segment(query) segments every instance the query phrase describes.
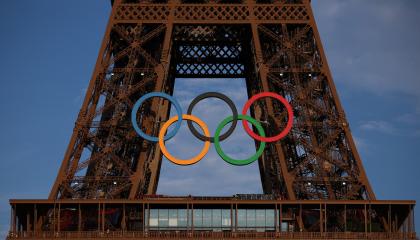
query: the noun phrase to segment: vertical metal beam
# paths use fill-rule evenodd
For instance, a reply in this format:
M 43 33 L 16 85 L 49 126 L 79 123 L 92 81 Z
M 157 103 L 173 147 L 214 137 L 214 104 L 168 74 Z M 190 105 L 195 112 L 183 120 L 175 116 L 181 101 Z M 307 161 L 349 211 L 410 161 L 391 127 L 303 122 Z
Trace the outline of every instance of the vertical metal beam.
M 149 184 L 147 187 L 147 194 L 155 194 L 157 189 L 160 168 L 162 157 L 158 143 L 154 147 L 155 150 L 153 155 L 150 160 L 148 155 L 147 151 L 143 151 L 138 158 L 137 168 L 132 180 L 133 184 L 130 192 L 129 199 L 135 199 L 139 190 L 140 184 L 144 184 L 144 174 L 146 161 L 149 161 L 149 166 L 151 174 Z M 170 50 L 172 38 L 173 24 L 173 20 L 175 8 L 175 0 L 169 0 L 170 14 L 166 24 L 165 37 L 162 49 L 160 64 L 154 69 L 157 74 L 157 79 L 154 91 L 165 92 L 165 83 L 167 79 L 167 74 L 169 69 L 170 55 Z M 151 111 L 156 113 L 155 121 L 159 121 L 159 119 L 167 119 L 169 105 L 168 101 L 163 107 L 161 103 L 162 99 L 153 98 L 152 100 Z M 162 123 L 157 125 L 160 126 L 164 124 Z
M 235 232 L 239 231 L 238 230 L 238 205 L 239 204 L 235 203 Z
M 28 235 L 31 230 L 30 225 L 31 225 L 30 222 L 30 214 L 28 211 L 26 214 L 26 233 L 27 231 Z
M 323 220 L 324 222 L 323 217 L 323 211 L 322 204 L 319 204 L 320 212 L 319 211 L 320 217 L 320 231 L 321 233 L 324 231 L 323 224 Z
M 61 203 L 58 203 L 58 214 L 57 229 L 59 233 L 61 230 Z
M 97 220 L 97 228 L 98 232 L 101 231 L 101 213 L 100 215 L 101 211 L 101 205 L 99 201 L 98 205 Z
M 277 233 L 279 232 L 279 228 L 278 225 L 279 227 L 278 218 L 278 205 L 279 204 L 275 203 L 275 214 L 274 216 L 275 220 L 274 218 L 275 226 L 275 232 Z
M 57 228 L 56 219 L 56 202 L 54 202 L 53 207 L 53 232 L 55 232 Z
M 365 230 L 365 234 L 367 234 L 367 207 L 365 202 L 364 207 L 364 218 Z
M 148 222 L 144 221 L 144 217 L 143 216 L 143 221 L 142 225 L 146 232 L 148 232 L 150 227 L 149 223 L 150 223 L 150 211 L 149 204 L 147 204 L 147 208 L 145 208 L 145 203 L 142 203 L 142 215 L 146 216 L 147 213 L 147 220 Z
M 16 210 L 17 206 L 18 205 L 14 204 L 12 206 L 12 231 L 15 235 L 16 233 L 16 226 L 17 222 L 16 218 L 17 218 L 16 214 Z
M 344 231 L 347 232 L 347 204 L 344 204 L 344 222 L 345 226 L 344 227 Z
M 191 217 L 192 219 L 191 224 L 192 228 L 190 229 L 192 229 L 192 233 L 194 236 L 194 203 L 191 203 Z
M 234 230 L 233 215 L 233 205 L 231 202 L 230 207 L 230 227 L 232 233 Z
M 281 203 L 280 203 L 279 218 L 280 233 L 282 230 L 282 211 L 283 211 L 282 207 L 283 207 Z
M 127 229 L 126 222 L 126 203 L 122 203 L 123 211 L 123 216 L 121 224 L 121 226 L 123 234 L 123 236 L 126 230 L 127 230 L 126 227 Z M 143 223 L 144 221 L 144 216 L 143 217 Z M 144 227 L 143 230 L 144 232 Z M 144 215 L 144 211 L 143 214 Z
M 369 202 L 369 212 L 368 210 L 369 214 L 369 232 L 372 232 L 372 221 L 371 216 L 372 214 L 371 205 Z
M 37 227 L 38 229 L 38 213 L 37 204 L 34 204 L 34 228 L 33 228 L 35 236 L 36 235 L 38 231 Z
M 186 209 L 187 222 L 186 227 L 187 225 L 186 229 L 188 233 L 189 232 L 191 228 L 190 223 L 191 219 L 190 214 L 190 204 L 191 203 L 187 202 Z
M 324 231 L 327 232 L 328 232 L 328 228 L 327 223 L 328 220 L 327 215 L 327 203 L 324 203 Z
M 101 213 L 102 211 L 102 219 L 101 217 L 102 224 L 101 222 L 102 226 L 102 230 L 104 233 L 105 229 L 105 217 L 106 207 L 106 203 L 103 203 L 102 209 Z
M 263 91 L 270 91 L 267 78 L 268 70 L 264 63 L 261 45 L 258 32 L 258 25 L 255 20 L 256 20 L 255 15 L 253 10 L 255 4 L 255 0 L 247 0 L 251 22 L 252 37 L 254 45 L 256 62 L 261 83 Z M 282 147 L 279 143 L 275 143 L 276 151 L 279 157 L 278 161 L 282 172 L 280 175 L 284 178 L 287 190 L 288 198 L 292 200 L 296 199 L 295 194 L 293 188 L 293 180 L 288 172 L 285 158 Z M 271 98 L 265 98 L 265 102 L 269 113 L 273 114 L 274 110 L 273 103 Z M 258 161 L 264 171 L 267 171 L 267 167 L 263 161 Z M 267 187 L 263 186 L 264 190 Z M 264 182 L 266 185 L 266 180 Z
M 79 232 L 82 231 L 82 214 L 81 209 L 81 205 L 79 202 L 78 207 L 78 230 Z
M 388 213 L 387 219 L 388 223 L 388 232 L 391 233 L 392 231 L 391 212 L 391 204 L 388 204 L 388 209 L 387 213 Z

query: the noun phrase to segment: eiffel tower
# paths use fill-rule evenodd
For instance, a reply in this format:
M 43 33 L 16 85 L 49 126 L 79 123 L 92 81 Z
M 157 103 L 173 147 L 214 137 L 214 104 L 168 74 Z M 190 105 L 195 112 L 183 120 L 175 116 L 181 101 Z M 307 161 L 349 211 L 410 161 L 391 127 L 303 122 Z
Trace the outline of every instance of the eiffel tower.
M 129 232 L 134 237 L 223 237 L 217 234 L 229 230 L 227 237 L 251 237 L 255 235 L 236 235 L 243 231 L 239 218 L 242 201 L 272 201 L 273 228 L 264 227 L 263 234 L 256 237 L 311 238 L 327 238 L 320 233 L 339 232 L 345 235 L 331 235 L 337 238 L 354 237 L 364 238 L 373 233 L 382 234 L 379 238 L 400 238 L 415 239 L 413 209 L 414 201 L 380 201 L 376 199 L 365 172 L 334 84 L 309 0 L 113 0 L 111 13 L 95 67 L 65 155 L 48 199 L 35 202 L 20 200 L 12 201 L 12 237 L 36 236 L 43 232 L 60 238 L 65 231 L 80 234 L 89 232 L 91 237 L 98 237 L 117 232 L 113 237 L 130 238 Z M 206 231 L 194 225 L 194 206 L 200 206 L 200 201 L 212 201 L 204 197 L 186 197 L 180 199 L 156 195 L 162 158 L 158 144 L 140 138 L 131 125 L 131 111 L 137 99 L 149 92 L 163 92 L 172 96 L 175 78 L 245 78 L 249 98 L 261 92 L 274 92 L 285 97 L 293 107 L 294 117 L 292 130 L 284 139 L 268 144 L 258 162 L 264 195 L 239 195 L 227 200 L 223 198 L 213 200 L 225 204 L 230 211 L 229 226 L 218 232 L 210 229 L 213 235 L 203 235 Z M 284 128 L 289 116 L 282 105 L 271 98 L 265 98 L 251 107 L 251 117 L 270 125 L 264 130 L 268 136 L 274 136 Z M 136 117 L 141 120 L 141 128 L 149 135 L 156 136 L 169 115 L 171 104 L 166 99 L 154 98 L 144 104 Z M 185 229 L 181 227 L 175 235 L 163 235 L 177 228 L 154 229 L 153 204 L 163 211 L 158 201 L 187 206 Z M 177 210 L 177 225 L 182 214 Z

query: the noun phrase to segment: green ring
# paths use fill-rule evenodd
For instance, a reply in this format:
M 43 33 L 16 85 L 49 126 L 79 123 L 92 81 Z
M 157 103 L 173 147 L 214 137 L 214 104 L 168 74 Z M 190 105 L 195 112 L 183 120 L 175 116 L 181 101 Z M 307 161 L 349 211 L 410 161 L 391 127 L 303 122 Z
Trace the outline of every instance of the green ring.
M 251 163 L 258 159 L 262 154 L 264 150 L 266 144 L 265 142 L 261 142 L 259 147 L 256 153 L 252 156 L 246 159 L 242 160 L 240 160 L 234 159 L 226 155 L 221 148 L 219 138 L 219 136 L 221 132 L 226 125 L 227 124 L 233 121 L 233 116 L 232 116 L 225 118 L 219 125 L 216 130 L 214 137 L 214 145 L 217 152 L 222 159 L 228 163 L 235 165 L 241 166 L 250 164 Z M 237 119 L 240 120 L 245 120 L 249 122 L 256 127 L 260 136 L 265 137 L 265 133 L 263 128 L 259 122 L 253 118 L 247 115 L 238 115 Z

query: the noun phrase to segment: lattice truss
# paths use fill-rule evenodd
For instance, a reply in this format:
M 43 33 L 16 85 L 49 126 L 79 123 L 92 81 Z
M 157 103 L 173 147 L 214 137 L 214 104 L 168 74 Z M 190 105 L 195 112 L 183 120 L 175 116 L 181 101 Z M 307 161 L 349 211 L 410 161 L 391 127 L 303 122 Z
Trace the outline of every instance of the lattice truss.
M 201 1 L 197 0 L 165 1 L 160 1 L 126 0 L 116 8 L 115 20 L 123 22 L 143 21 L 148 22 L 166 22 L 171 17 L 175 23 L 207 23 L 211 22 L 216 23 L 248 23 L 251 21 L 272 22 L 276 22 L 280 20 L 295 22 L 308 21 L 310 17 L 307 10 L 307 5 L 303 5 L 303 0 L 267 0 L 263 1 L 257 0 L 213 0 Z M 173 10 L 173 16 L 170 15 Z
M 49 198 L 137 198 L 144 194 L 155 194 L 157 186 L 162 156 L 156 144 L 142 140 L 134 131 L 130 121 L 132 107 L 135 101 L 146 92 L 157 91 L 172 93 L 175 77 L 246 77 L 249 97 L 263 91 L 276 92 L 286 97 L 294 108 L 294 127 L 287 137 L 280 141 L 267 145 L 265 152 L 259 161 L 260 172 L 264 193 L 275 194 L 287 199 L 375 199 L 354 144 L 327 65 L 308 0 L 256 1 L 142 1 L 116 0 L 94 72 L 69 145 Z M 254 104 L 250 114 L 262 122 L 268 135 L 275 135 L 283 128 L 288 116 L 279 102 L 265 99 Z M 169 115 L 169 103 L 158 98 L 144 103 L 137 116 L 144 133 L 156 136 L 158 131 Z
M 58 177 L 56 197 L 61 198 L 128 198 L 132 187 L 135 176 L 143 175 L 142 180 L 147 181 L 147 176 L 152 174 L 149 170 L 147 158 L 153 155 L 154 148 L 146 141 L 141 140 L 134 131 L 130 120 L 131 110 L 135 101 L 146 92 L 154 91 L 162 71 L 162 65 L 160 61 L 166 26 L 161 24 L 114 24 L 109 34 L 109 39 L 106 43 L 105 49 L 100 58 L 100 63 L 97 67 L 84 103 L 79 115 L 69 149 L 66 154 L 65 159 L 66 163 L 62 168 Z M 146 102 L 141 110 L 141 117 L 145 131 L 156 135 L 155 120 L 156 112 L 152 111 L 151 102 Z M 138 158 L 142 158 L 142 162 L 138 162 Z M 156 105 L 162 105 L 158 101 Z
M 368 183 L 364 173 L 348 128 L 344 113 L 338 102 L 338 98 L 329 78 L 329 73 L 319 46 L 319 38 L 314 34 L 314 30 L 310 24 L 265 24 L 258 26 L 258 30 L 264 62 L 267 71 L 266 75 L 270 91 L 277 92 L 286 97 L 293 107 L 295 116 L 292 131 L 285 139 L 280 142 L 282 150 L 275 149 L 278 143 L 269 145 L 270 150 L 266 157 L 270 166 L 266 170 L 265 175 L 278 177 L 277 172 L 283 172 L 280 185 L 270 188 L 274 191 L 289 198 L 306 199 L 368 199 L 372 196 L 367 192 Z M 263 115 L 261 119 L 269 126 L 265 129 L 276 129 L 273 134 L 284 128 L 287 119 L 283 106 L 273 102 L 274 115 L 264 114 L 268 111 L 262 111 Z M 279 157 L 285 161 L 285 165 L 282 170 L 278 162 Z M 266 184 L 275 183 L 277 180 L 265 180 Z M 282 186 L 293 189 L 293 191 L 286 191 Z
M 174 30 L 173 41 L 174 46 L 173 49 L 174 56 L 172 60 L 175 67 L 176 77 L 223 77 L 230 78 L 243 77 L 245 68 L 244 64 L 246 55 L 243 48 L 245 39 L 249 39 L 249 32 L 247 33 L 245 28 L 240 28 L 233 26 L 226 25 L 222 26 L 192 25 L 184 25 L 182 26 L 175 26 Z

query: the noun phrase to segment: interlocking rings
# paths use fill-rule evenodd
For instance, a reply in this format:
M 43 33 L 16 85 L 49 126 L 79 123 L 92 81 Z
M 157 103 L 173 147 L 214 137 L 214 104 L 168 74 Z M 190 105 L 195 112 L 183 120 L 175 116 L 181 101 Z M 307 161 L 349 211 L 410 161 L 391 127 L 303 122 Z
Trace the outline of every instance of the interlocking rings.
M 141 130 L 137 123 L 137 118 L 136 118 L 138 110 L 144 101 L 152 97 L 160 97 L 165 98 L 171 102 L 175 106 L 177 113 L 178 117 L 182 118 L 182 109 L 178 102 L 178 101 L 171 96 L 165 93 L 159 92 L 154 92 L 146 94 L 139 99 L 137 101 L 133 107 L 131 115 L 131 118 L 132 124 L 136 132 L 143 138 L 149 141 L 156 142 L 158 142 L 159 139 L 157 137 L 153 137 L 146 134 Z M 175 126 L 173 130 L 164 137 L 164 140 L 168 140 L 174 136 L 177 132 L 181 126 L 181 121 L 178 121 Z
M 241 113 L 245 116 L 252 103 L 261 98 L 266 97 L 271 97 L 276 99 L 283 103 L 283 104 L 286 108 L 288 113 L 288 120 L 287 124 L 285 128 L 282 132 L 275 136 L 266 138 L 263 136 L 259 136 L 253 132 L 245 121 L 242 121 L 244 128 L 249 135 L 253 138 L 260 141 L 265 142 L 273 142 L 277 141 L 281 139 L 287 135 L 291 129 L 293 124 L 293 110 L 291 106 L 286 99 L 279 95 L 271 92 L 264 92 L 257 94 L 250 98 L 246 103 Z
M 158 142 L 163 155 L 170 161 L 176 164 L 183 165 L 189 165 L 194 164 L 201 160 L 208 152 L 211 142 L 214 142 L 216 151 L 223 160 L 233 165 L 246 165 L 251 163 L 258 159 L 263 153 L 266 143 L 280 140 L 290 132 L 293 122 L 293 109 L 285 98 L 277 94 L 270 92 L 263 92 L 255 95 L 247 101 L 242 111 L 242 115 L 238 115 L 237 109 L 231 99 L 223 94 L 215 92 L 209 92 L 201 94 L 194 99 L 188 108 L 187 114 L 183 116 L 182 110 L 178 102 L 171 96 L 167 94 L 159 92 L 153 92 L 144 95 L 136 102 L 132 110 L 131 121 L 136 132 L 145 139 L 152 142 Z M 266 137 L 264 130 L 259 121 L 245 114 L 254 101 L 264 97 L 272 97 L 282 102 L 286 109 L 288 114 L 288 120 L 285 129 L 277 135 L 272 137 Z M 170 101 L 176 107 L 177 116 L 170 118 L 162 127 L 159 132 L 158 137 L 149 136 L 141 130 L 137 122 L 137 112 L 144 101 L 152 97 L 161 97 Z M 188 120 L 188 126 L 194 136 L 205 142 L 202 151 L 194 157 L 186 160 L 178 159 L 171 155 L 167 150 L 164 142 L 174 136 L 180 128 L 182 120 Z M 249 136 L 261 142 L 255 154 L 248 158 L 243 160 L 234 159 L 225 154 L 219 143 L 232 134 L 235 128 L 238 119 L 242 121 L 244 127 Z M 211 97 L 216 97 L 226 102 L 232 110 L 232 116 L 226 118 L 220 123 L 215 132 L 214 137 L 210 137 L 210 133 L 206 124 L 201 120 L 191 114 L 194 106 L 200 101 Z M 259 136 L 252 131 L 246 122 L 250 122 L 258 130 Z M 200 127 L 205 135 L 200 134 L 194 127 L 192 122 L 196 122 Z M 229 129 L 222 136 L 220 134 L 224 127 L 231 122 L 232 123 Z M 176 124 L 173 130 L 165 136 L 168 127 L 176 122 Z
M 174 117 L 170 118 L 162 127 L 159 133 L 159 145 L 163 154 L 167 157 L 167 159 L 176 164 L 181 165 L 189 165 L 194 164 L 199 161 L 205 156 L 208 151 L 210 146 L 210 142 L 205 140 L 205 144 L 203 150 L 196 156 L 190 159 L 186 160 L 181 160 L 174 157 L 168 152 L 165 146 L 164 141 L 164 135 L 171 124 L 176 121 L 181 122 L 177 116 Z M 206 137 L 209 137 L 210 135 L 209 131 L 206 124 L 202 121 L 196 117 L 191 115 L 182 115 L 182 119 L 189 120 L 196 122 L 202 129 L 203 130 Z
M 231 99 L 225 95 L 220 93 L 214 92 L 209 92 L 198 95 L 192 102 L 191 102 L 188 108 L 187 112 L 188 116 L 192 114 L 192 110 L 193 108 L 198 102 L 207 98 L 213 97 L 218 98 L 226 102 L 231 109 L 233 114 L 232 123 L 228 131 L 219 137 L 219 140 L 222 141 L 224 140 L 232 134 L 236 126 L 237 122 L 238 113 L 235 105 Z M 191 121 L 188 121 L 187 123 L 190 130 L 194 136 L 203 141 L 209 141 L 213 144 L 215 139 L 214 137 L 206 137 L 200 134 L 194 127 L 194 126 Z
M 256 153 L 252 156 L 244 160 L 237 160 L 230 157 L 225 154 L 221 148 L 219 139 L 219 135 L 224 126 L 229 123 L 233 121 L 233 116 L 230 116 L 225 119 L 221 122 L 217 128 L 214 139 L 215 139 L 214 145 L 217 152 L 222 158 L 224 160 L 229 163 L 233 165 L 237 165 L 241 166 L 243 165 L 247 165 L 253 162 L 259 158 L 262 154 L 264 150 L 266 143 L 262 141 Z M 264 130 L 261 125 L 258 121 L 248 116 L 244 115 L 238 115 L 238 119 L 247 121 L 254 125 L 257 129 L 260 135 L 264 136 L 265 138 L 265 134 Z

